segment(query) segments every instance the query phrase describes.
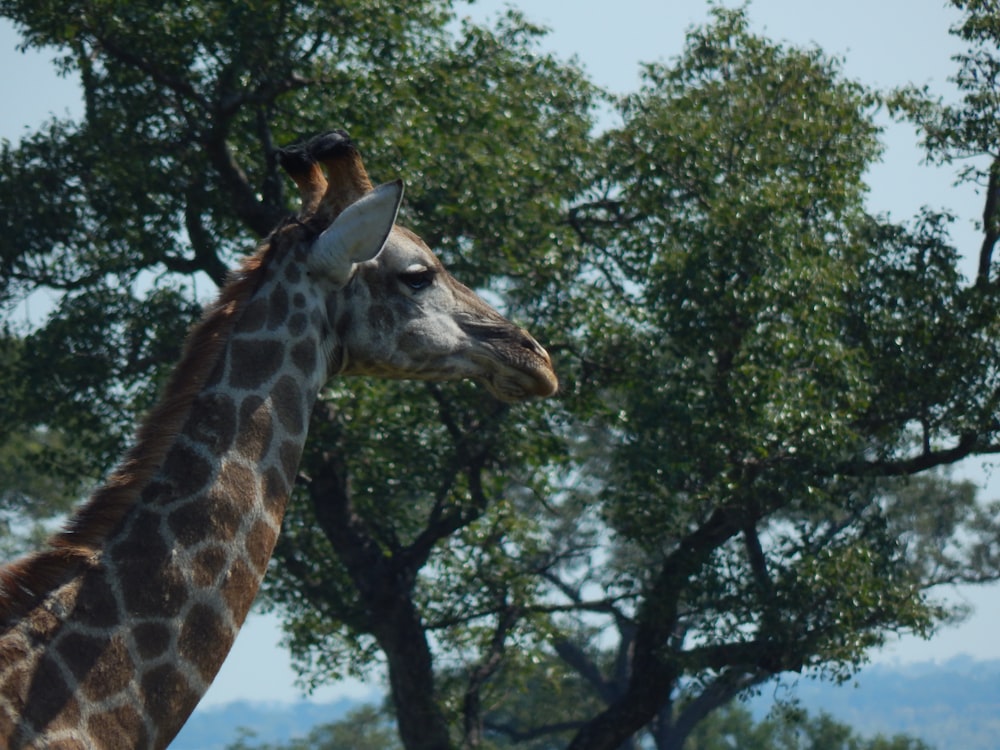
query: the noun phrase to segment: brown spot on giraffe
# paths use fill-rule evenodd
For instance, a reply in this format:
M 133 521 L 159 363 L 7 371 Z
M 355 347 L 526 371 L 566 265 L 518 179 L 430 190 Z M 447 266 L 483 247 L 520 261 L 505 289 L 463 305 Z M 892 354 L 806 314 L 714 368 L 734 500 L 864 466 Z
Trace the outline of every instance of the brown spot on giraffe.
M 295 377 L 291 375 L 284 375 L 275 383 L 272 394 L 272 401 L 274 409 L 278 416 L 279 422 L 289 436 L 296 436 L 304 432 L 306 425 L 306 410 L 307 402 Z M 295 454 L 301 453 L 301 446 L 296 446 Z M 298 463 L 297 454 L 294 459 L 296 467 Z
M 98 571 L 92 571 L 84 577 L 77 597 L 74 613 L 82 627 L 88 629 L 109 629 L 117 625 L 120 621 L 121 613 L 118 609 L 113 590 L 107 579 Z
M 200 693 L 193 688 L 179 667 L 172 664 L 162 664 L 151 668 L 143 673 L 140 682 L 143 695 L 143 706 L 146 714 L 158 728 L 157 747 L 164 747 L 177 733 L 200 699 Z
M 302 312 L 296 312 L 290 318 L 288 324 L 288 331 L 291 336 L 296 338 L 302 336 L 306 331 L 308 327 L 309 321 L 308 317 Z M 298 346 L 306 342 L 314 348 L 314 352 L 318 351 L 318 341 L 311 338 L 303 342 L 299 342 Z
M 287 292 L 283 286 L 277 285 L 270 296 L 270 303 L 268 311 L 267 328 L 271 331 L 277 330 L 287 319 L 289 312 L 289 300 Z
M 136 618 L 172 617 L 177 615 L 187 598 L 188 587 L 184 573 L 161 534 L 159 514 L 141 511 L 133 526 L 134 537 L 130 535 L 111 548 L 108 564 L 120 572 L 118 577 L 125 609 L 124 621 Z M 197 502 L 184 507 L 197 507 Z
M 272 417 L 270 408 L 263 398 L 253 396 L 245 399 L 240 408 L 236 448 L 241 455 L 252 458 L 257 461 L 261 461 L 267 456 L 274 434 Z
M 277 516 L 284 513 L 285 501 L 291 488 L 291 483 L 286 477 L 283 471 L 276 467 L 271 467 L 265 473 L 263 478 L 262 491 L 265 507 L 272 516 Z
M 225 548 L 216 544 L 201 549 L 195 556 L 191 572 L 194 585 L 201 588 L 206 588 L 216 585 L 220 575 L 229 562 L 229 554 Z
M 242 521 L 242 514 L 238 505 L 233 498 L 225 497 L 224 501 L 217 501 L 223 495 L 207 494 L 196 501 L 180 506 L 169 515 L 168 522 L 180 545 L 190 547 L 207 540 L 216 540 L 227 543 L 235 539 L 238 530 Z
M 96 636 L 79 633 L 70 633 L 55 642 L 55 650 L 60 655 L 62 662 L 74 676 L 78 680 L 84 680 L 108 645 L 106 640 Z
M 206 604 L 195 604 L 185 619 L 178 640 L 178 647 L 182 656 L 194 665 L 203 680 L 210 682 L 221 664 L 220 654 L 224 654 L 228 651 L 234 635 L 216 611 Z
M 73 688 L 65 679 L 57 653 L 53 650 L 42 655 L 31 677 L 30 690 L 26 700 L 25 711 L 26 725 L 38 729 L 53 723 L 71 726 L 80 722 L 82 715 L 77 697 Z
M 162 622 L 142 622 L 135 626 L 132 632 L 139 655 L 146 660 L 151 660 L 167 652 L 170 646 L 172 636 L 170 628 Z
M 221 455 L 227 451 L 235 438 L 236 430 L 236 405 L 232 397 L 226 394 L 213 391 L 202 395 L 194 400 L 187 432 L 191 439 L 204 445 L 206 450 L 215 455 Z
M 306 338 L 292 346 L 290 353 L 291 360 L 302 374 L 308 374 L 314 372 L 318 366 L 317 343 L 314 338 Z
M 99 641 L 100 652 L 96 659 L 82 663 L 87 667 L 86 673 L 80 678 L 80 689 L 84 698 L 89 702 L 100 702 L 124 690 L 131 680 L 135 666 L 121 637 L 116 637 L 107 642 Z M 72 651 L 70 648 L 64 656 L 68 665 L 73 661 Z
M 273 377 L 284 366 L 285 348 L 283 343 L 275 339 L 253 340 L 238 339 L 232 343 L 229 384 L 234 388 L 249 390 L 258 388 Z
M 212 466 L 200 453 L 190 446 L 182 443 L 176 443 L 167 454 L 163 467 L 163 476 L 169 477 L 173 487 L 170 497 L 183 496 L 189 496 L 203 489 L 211 479 L 212 471 Z
M 105 713 L 92 716 L 88 719 L 87 726 L 88 731 L 97 747 L 110 749 L 117 748 L 140 747 L 148 746 L 151 740 L 148 735 L 143 718 L 137 709 L 129 705 L 120 705 L 109 708 Z

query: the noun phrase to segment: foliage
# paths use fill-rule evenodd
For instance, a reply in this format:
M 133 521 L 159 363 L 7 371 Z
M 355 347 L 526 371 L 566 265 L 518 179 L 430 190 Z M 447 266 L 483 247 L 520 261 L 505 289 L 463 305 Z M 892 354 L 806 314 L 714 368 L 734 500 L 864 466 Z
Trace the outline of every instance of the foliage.
M 253 732 L 245 732 L 233 743 L 227 746 L 227 750 L 392 750 L 399 747 L 398 741 L 386 716 L 373 706 L 363 705 L 348 712 L 346 716 L 336 722 L 317 726 L 301 739 L 294 739 L 287 744 L 269 743 L 260 744 L 253 741 Z
M 782 711 L 759 722 L 754 722 L 750 712 L 737 704 L 731 704 L 700 725 L 684 745 L 684 750 L 724 750 L 735 747 L 745 750 L 930 750 L 929 746 L 921 741 L 901 734 L 888 738 L 878 735 L 871 739 L 861 738 L 850 728 L 822 712 L 814 717 L 793 709 Z
M 559 400 L 513 408 L 486 401 L 473 386 L 335 381 L 324 392 L 265 594 L 285 618 L 288 642 L 307 686 L 385 667 L 404 747 L 623 748 L 641 741 L 678 749 L 715 710 L 777 674 L 810 670 L 843 680 L 892 632 L 928 633 L 948 615 L 927 593 L 941 582 L 996 580 L 997 509 L 978 506 L 970 487 L 922 472 L 997 449 L 997 318 L 990 251 L 976 285 L 961 279 L 945 216 L 929 212 L 900 227 L 866 215 L 864 173 L 881 152 L 873 114 L 879 100 L 819 51 L 789 48 L 750 33 L 746 11 L 714 8 L 712 23 L 692 30 L 677 61 L 646 66 L 641 89 L 614 101 L 621 124 L 597 135 L 591 115 L 601 95 L 575 66 L 539 52 L 540 31 L 513 10 L 489 28 L 454 21 L 450 3 L 284 2 L 238 4 L 0 0 L 0 13 L 18 22 L 27 44 L 55 46 L 85 86 L 86 114 L 82 122 L 56 122 L 0 154 L 0 206 L 17 219 L 0 241 L 0 305 L 43 288 L 56 294 L 54 310 L 34 329 L 7 333 L 0 387 L 18 406 L 0 408 L 17 457 L 45 437 L 51 461 L 107 467 L 172 362 L 199 300 L 255 235 L 264 235 L 288 209 L 275 149 L 303 134 L 343 125 L 362 146 L 375 179 L 404 175 L 409 184 L 404 219 L 437 248 L 457 277 L 481 290 L 550 346 L 564 383 Z M 892 100 L 929 127 L 942 110 L 909 93 Z M 960 118 L 989 120 L 986 103 L 971 98 Z M 382 719 L 368 716 L 364 742 L 384 740 Z M 991 15 L 970 5 L 968 30 Z M 313 743 L 349 742 L 317 734 Z
M 46 521 L 68 511 L 76 499 L 87 475 L 83 468 L 85 456 L 67 443 L 68 431 L 40 427 L 24 430 L 25 410 L 29 400 L 28 382 L 19 377 L 18 370 L 26 355 L 22 341 L 14 335 L 7 333 L 0 336 L 0 558 L 9 559 L 33 547 L 46 535 Z
M 917 126 L 929 159 L 940 164 L 960 164 L 959 179 L 979 185 L 985 197 L 982 218 L 982 243 L 978 251 L 977 284 L 983 286 L 997 283 L 993 273 L 993 254 L 1000 235 L 1000 139 L 997 116 L 1000 99 L 997 92 L 1000 79 L 1000 16 L 992 3 L 982 0 L 951 0 L 951 5 L 964 13 L 964 18 L 952 32 L 970 46 L 965 52 L 955 57 L 959 70 L 951 79 L 962 96 L 958 103 L 946 104 L 926 88 L 907 87 L 896 90 L 888 99 L 891 108 L 898 116 L 907 118 Z

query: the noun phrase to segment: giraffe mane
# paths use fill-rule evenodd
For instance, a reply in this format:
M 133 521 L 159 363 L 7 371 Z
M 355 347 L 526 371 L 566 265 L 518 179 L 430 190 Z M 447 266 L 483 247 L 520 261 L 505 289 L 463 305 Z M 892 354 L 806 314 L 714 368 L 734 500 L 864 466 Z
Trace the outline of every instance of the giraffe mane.
M 45 547 L 0 567 L 0 623 L 7 622 L 25 613 L 81 565 L 96 566 L 103 543 L 137 502 L 144 488 L 162 464 L 170 448 L 189 415 L 192 402 L 213 372 L 229 335 L 244 310 L 247 301 L 259 285 L 270 261 L 275 255 L 276 240 L 288 229 L 298 229 L 301 225 L 285 223 L 260 244 L 256 252 L 246 257 L 224 286 L 216 300 L 207 307 L 200 321 L 194 325 L 186 339 L 181 358 L 174 368 L 158 401 L 141 422 L 131 447 L 108 477 L 73 515 L 62 530 L 50 537 Z M 300 233 L 295 230 L 287 238 L 296 239 Z

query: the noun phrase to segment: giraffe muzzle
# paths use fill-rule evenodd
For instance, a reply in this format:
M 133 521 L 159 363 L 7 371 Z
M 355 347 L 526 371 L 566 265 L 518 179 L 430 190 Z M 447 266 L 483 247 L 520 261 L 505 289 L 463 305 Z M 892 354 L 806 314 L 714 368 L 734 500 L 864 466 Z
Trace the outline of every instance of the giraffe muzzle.
M 558 380 L 547 351 L 525 332 L 521 331 L 512 342 L 509 338 L 489 342 L 470 355 L 470 359 L 485 372 L 478 378 L 491 393 L 501 401 L 512 403 L 534 398 L 542 398 L 554 395 L 558 389 Z

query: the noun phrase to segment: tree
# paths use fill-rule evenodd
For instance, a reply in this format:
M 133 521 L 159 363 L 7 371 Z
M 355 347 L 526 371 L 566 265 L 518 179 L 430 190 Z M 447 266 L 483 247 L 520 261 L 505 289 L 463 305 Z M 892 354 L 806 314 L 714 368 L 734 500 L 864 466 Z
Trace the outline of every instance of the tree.
M 329 724 L 317 726 L 301 739 L 295 739 L 286 745 L 269 743 L 259 744 L 253 741 L 252 733 L 242 736 L 234 743 L 228 746 L 229 750 L 394 750 L 399 746 L 391 725 L 386 716 L 376 708 L 370 705 L 364 705 L 353 709 L 341 720 Z
M 600 264 L 593 280 L 603 303 L 592 314 L 584 362 L 603 375 L 593 390 L 581 387 L 573 395 L 611 442 L 598 499 L 615 546 L 597 569 L 561 575 L 559 587 L 583 603 L 580 593 L 598 581 L 609 613 L 603 631 L 578 621 L 567 628 L 568 651 L 607 708 L 585 719 L 570 748 L 616 748 L 647 726 L 659 748 L 679 748 L 697 722 L 739 693 L 783 671 L 819 670 L 843 678 L 891 631 L 927 632 L 944 613 L 926 593 L 945 577 L 915 556 L 919 523 L 901 537 L 900 496 L 916 485 L 937 503 L 948 500 L 933 483 L 908 484 L 897 479 L 971 455 L 996 451 L 994 298 L 962 283 L 939 216 L 926 215 L 909 227 L 889 226 L 865 214 L 863 171 L 878 154 L 873 95 L 848 80 L 818 51 L 788 50 L 749 33 L 744 12 L 719 10 L 711 27 L 693 31 L 677 65 L 647 67 L 645 88 L 620 102 L 624 125 L 606 136 L 605 186 L 573 212 L 574 224 Z M 953 580 L 995 578 L 995 507 L 982 519 L 974 504 L 955 504 L 941 523 L 938 549 Z M 611 631 L 617 640 L 616 651 L 583 636 Z M 968 531 L 975 542 L 960 550 L 954 541 Z
M 878 100 L 818 51 L 790 49 L 749 33 L 746 12 L 715 8 L 711 25 L 691 30 L 683 56 L 670 65 L 648 65 L 642 89 L 616 102 L 622 124 L 595 136 L 591 114 L 599 95 L 576 68 L 537 51 L 538 30 L 513 12 L 490 28 L 453 25 L 449 3 L 189 3 L 169 8 L 134 2 L 50 4 L 4 1 L 0 13 L 19 22 L 28 44 L 56 46 L 84 84 L 87 108 L 81 123 L 56 122 L 0 155 L 0 205 L 20 218 L 0 241 L 0 303 L 42 287 L 61 293 L 52 316 L 14 343 L 20 353 L 0 387 L 30 377 L 39 387 L 21 395 L 14 425 L 24 434 L 57 424 L 97 467 L 110 463 L 135 412 L 147 405 L 197 306 L 195 289 L 217 283 L 249 233 L 263 234 L 286 209 L 274 149 L 300 134 L 345 125 L 362 146 L 375 179 L 402 174 L 410 182 L 405 220 L 441 250 L 458 277 L 488 292 L 552 348 L 565 386 L 561 400 L 514 409 L 484 401 L 475 387 L 359 382 L 331 387 L 313 418 L 310 444 L 265 595 L 284 615 L 290 646 L 307 684 L 385 666 L 404 747 L 634 748 L 642 732 L 659 748 L 680 748 L 698 724 L 737 695 L 783 672 L 812 670 L 843 678 L 890 632 L 928 633 L 947 612 L 927 596 L 937 582 L 996 579 L 996 509 L 979 507 L 968 487 L 914 474 L 996 449 L 996 311 L 991 284 L 967 285 L 958 275 L 944 217 L 930 213 L 899 227 L 865 214 L 863 174 L 880 151 L 872 114 Z
M 700 724 L 684 746 L 685 750 L 724 750 L 735 747 L 745 750 L 930 750 L 930 746 L 919 740 L 901 734 L 889 738 L 879 735 L 871 739 L 862 739 L 849 727 L 838 722 L 825 712 L 813 717 L 794 709 L 781 711 L 755 723 L 750 712 L 738 704 L 731 704 Z
M 985 197 L 981 228 L 984 236 L 978 253 L 977 284 L 987 286 L 995 283 L 993 253 L 1000 235 L 1000 155 L 998 149 L 996 82 L 1000 69 L 997 47 L 1000 40 L 1000 19 L 990 3 L 979 0 L 951 0 L 951 5 L 965 13 L 964 21 L 953 29 L 954 34 L 970 45 L 969 50 L 955 57 L 960 69 L 952 81 L 963 95 L 960 104 L 947 105 L 924 88 L 907 87 L 897 90 L 889 100 L 892 109 L 899 116 L 908 118 L 923 133 L 923 144 L 930 160 L 940 164 L 962 163 L 958 180 L 972 182 L 980 186 Z
M 27 383 L 17 376 L 23 355 L 23 343 L 16 335 L 0 334 L 0 437 L 0 499 L 0 558 L 9 559 L 33 547 L 47 536 L 46 521 L 59 514 L 67 512 L 76 499 L 86 473 L 81 465 L 86 458 L 67 444 L 66 433 L 49 427 L 37 427 L 24 431 L 21 407 L 26 401 Z

